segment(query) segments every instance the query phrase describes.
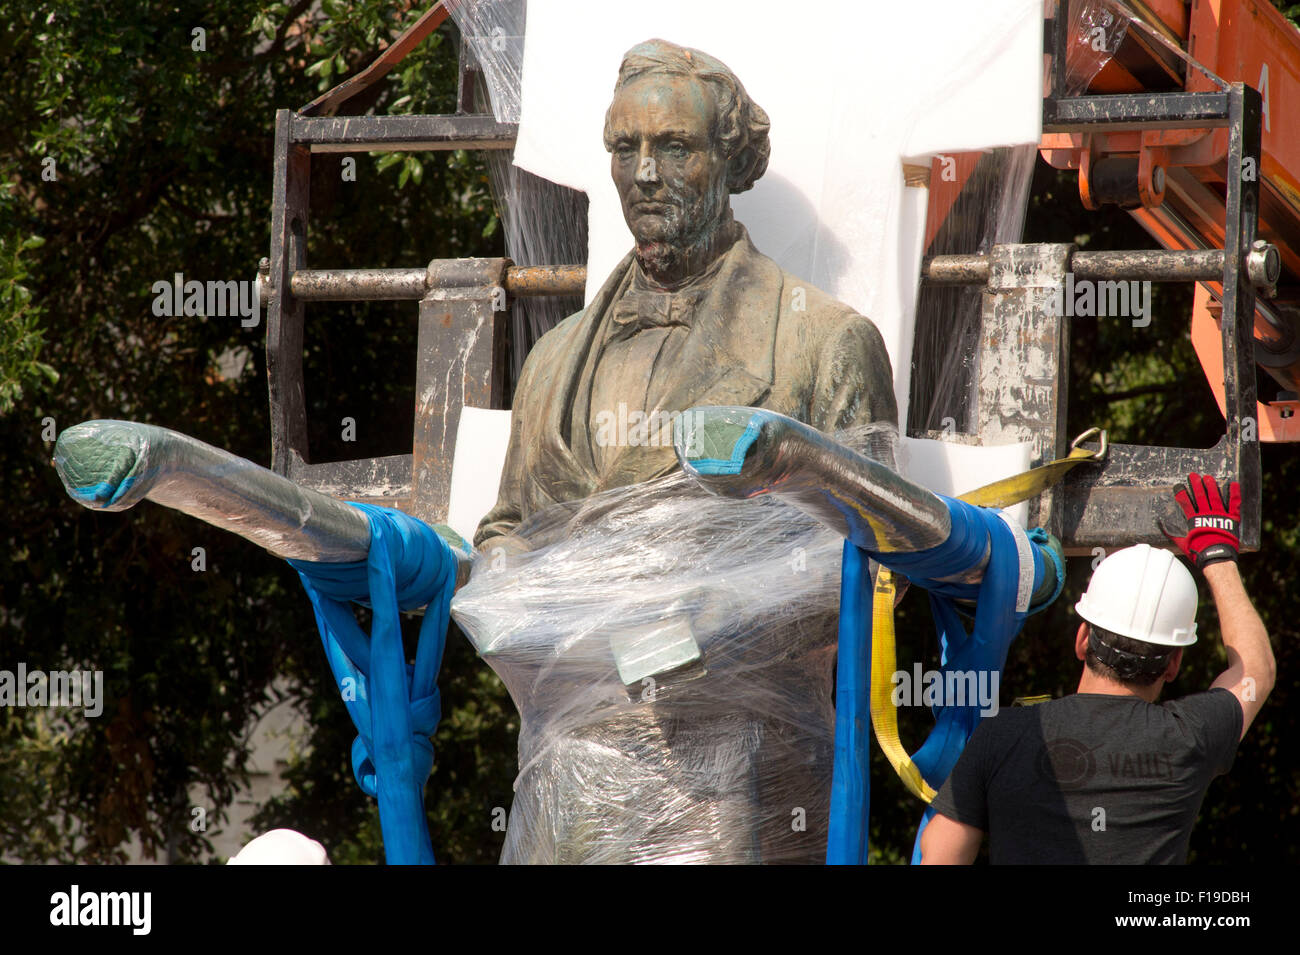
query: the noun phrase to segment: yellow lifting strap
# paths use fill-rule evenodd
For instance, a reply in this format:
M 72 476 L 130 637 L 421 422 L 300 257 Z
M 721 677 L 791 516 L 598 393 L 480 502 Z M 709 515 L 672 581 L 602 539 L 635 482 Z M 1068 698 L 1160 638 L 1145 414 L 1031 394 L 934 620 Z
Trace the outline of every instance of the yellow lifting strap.
M 896 586 L 893 573 L 881 565 L 878 570 L 874 591 L 872 618 L 872 656 L 870 672 L 870 710 L 873 728 L 880 746 L 899 777 L 910 791 L 928 804 L 937 793 L 924 779 L 900 741 L 896 708 L 892 702 L 893 674 L 897 671 L 894 614 Z M 994 482 L 958 497 L 963 502 L 984 507 L 1005 507 L 1036 496 L 1060 481 L 1069 470 L 1082 463 L 1101 461 L 1107 452 L 1107 433 L 1094 427 L 1072 441 L 1068 456 L 1014 476 Z M 1096 451 L 1081 447 L 1083 441 L 1099 434 L 1100 446 Z
M 957 497 L 963 502 L 977 506 L 1002 508 L 1033 498 L 1060 481 L 1069 470 L 1081 463 L 1088 462 L 1098 462 L 1104 459 L 1108 450 L 1107 434 L 1104 430 L 1092 428 L 1079 436 L 1072 442 L 1067 456 L 1011 477 L 996 481 Z M 1096 451 L 1081 446 L 1082 442 L 1099 435 L 1100 447 Z

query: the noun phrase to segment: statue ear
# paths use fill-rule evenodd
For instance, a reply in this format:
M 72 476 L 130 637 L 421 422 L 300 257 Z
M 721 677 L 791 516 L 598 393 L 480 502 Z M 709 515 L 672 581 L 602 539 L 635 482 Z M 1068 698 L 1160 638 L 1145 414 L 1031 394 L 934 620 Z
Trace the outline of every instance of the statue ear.
M 728 161 L 727 180 L 729 191 L 734 194 L 746 191 L 753 187 L 752 175 L 755 163 L 755 152 L 752 146 L 747 146 Z

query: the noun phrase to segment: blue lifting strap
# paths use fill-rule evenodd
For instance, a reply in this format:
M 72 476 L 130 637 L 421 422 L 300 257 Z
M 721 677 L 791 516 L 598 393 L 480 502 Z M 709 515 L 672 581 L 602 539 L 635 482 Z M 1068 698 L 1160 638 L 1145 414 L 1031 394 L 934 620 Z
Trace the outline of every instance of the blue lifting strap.
M 1027 535 L 1032 561 L 1032 581 L 1022 579 L 1021 548 L 1015 533 L 997 511 L 943 496 L 952 516 L 952 532 L 947 542 L 929 550 L 907 554 L 873 554 L 846 539 L 842 569 L 836 708 L 836 736 L 831 815 L 827 854 L 827 864 L 865 864 L 868 851 L 870 692 L 872 593 L 868 557 L 928 590 L 942 650 L 941 669 L 944 680 L 949 672 L 1000 674 L 1010 645 L 1029 613 L 1047 606 L 1028 608 L 1024 588 L 1034 591 L 1042 582 L 1048 560 L 1057 561 L 1045 545 L 1046 535 L 1036 528 Z M 979 699 L 933 707 L 936 724 L 912 760 L 926 782 L 937 789 L 947 777 L 982 715 Z M 933 579 L 961 572 L 976 564 L 988 541 L 991 555 L 981 584 L 952 584 Z M 974 628 L 968 633 L 955 604 L 955 599 L 976 600 Z M 918 861 L 920 832 L 934 811 L 928 808 L 917 836 L 912 861 Z M 1058 590 L 1063 576 L 1058 566 Z
M 312 603 L 327 658 L 358 734 L 352 749 L 353 774 L 363 791 L 377 799 L 386 857 L 389 864 L 435 864 L 425 816 L 423 792 L 435 758 L 431 739 L 441 715 L 436 681 L 443 655 L 456 574 L 456 557 L 449 544 L 423 522 L 390 508 L 354 503 L 369 519 L 371 539 L 367 560 L 347 563 L 322 563 L 290 559 Z M 398 612 L 427 607 L 420 629 L 414 666 L 406 663 Z M 363 633 L 349 604 L 355 602 L 372 607 L 371 634 Z

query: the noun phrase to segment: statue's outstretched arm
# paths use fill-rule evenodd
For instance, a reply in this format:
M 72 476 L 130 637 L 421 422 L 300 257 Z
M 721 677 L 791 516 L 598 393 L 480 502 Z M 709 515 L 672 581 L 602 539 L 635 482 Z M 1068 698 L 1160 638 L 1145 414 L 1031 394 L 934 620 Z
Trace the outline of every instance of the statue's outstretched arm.
M 70 496 L 89 509 L 121 512 L 147 498 L 244 537 L 278 557 L 329 563 L 365 560 L 371 543 L 367 517 L 351 505 L 297 484 L 254 463 L 180 433 L 157 426 L 117 420 L 93 420 L 65 429 L 56 442 L 53 464 Z M 466 546 L 453 530 L 438 525 L 433 528 L 453 545 L 461 564 L 458 581 L 468 576 L 470 558 Z

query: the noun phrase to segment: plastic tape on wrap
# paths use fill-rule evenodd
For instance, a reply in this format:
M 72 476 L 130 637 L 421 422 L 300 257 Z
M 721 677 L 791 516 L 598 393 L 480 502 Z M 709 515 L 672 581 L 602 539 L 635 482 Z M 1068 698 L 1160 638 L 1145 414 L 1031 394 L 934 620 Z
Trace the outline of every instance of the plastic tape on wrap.
M 434 858 L 424 811 L 423 789 L 434 763 L 431 739 L 440 717 L 440 701 L 436 681 L 443 653 L 456 574 L 456 557 L 449 544 L 424 523 L 390 508 L 354 503 L 369 519 L 371 538 L 368 560 L 348 563 L 320 563 L 292 560 L 312 603 L 327 658 L 358 733 L 352 752 L 353 773 L 364 792 L 377 798 L 387 861 L 391 864 L 434 864 Z M 427 607 L 420 629 L 415 665 L 406 664 L 398 612 Z M 371 634 L 363 633 L 349 603 L 369 605 L 373 612 Z

